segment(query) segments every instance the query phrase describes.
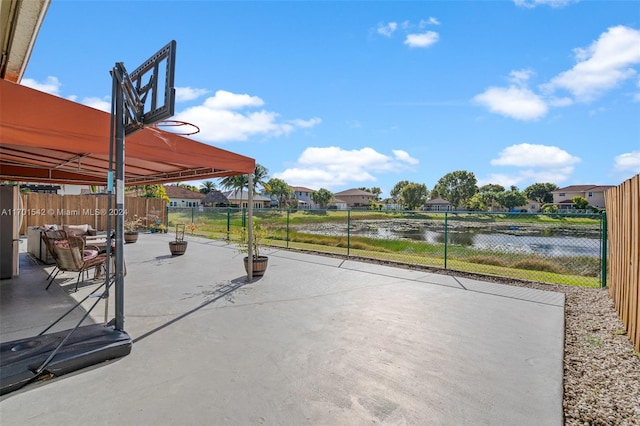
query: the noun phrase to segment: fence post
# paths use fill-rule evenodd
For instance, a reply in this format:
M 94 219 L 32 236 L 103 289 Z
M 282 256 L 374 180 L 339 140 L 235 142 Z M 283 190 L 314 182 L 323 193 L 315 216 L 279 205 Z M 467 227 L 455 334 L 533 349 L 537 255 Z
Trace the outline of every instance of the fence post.
M 604 210 L 601 215 L 601 239 L 600 237 L 601 245 L 601 288 L 607 287 L 607 248 L 608 244 L 607 237 L 607 220 L 606 213 Z
M 230 225 L 231 217 L 231 207 L 228 206 L 227 209 L 227 227 L 226 231 L 227 235 L 227 241 L 230 241 L 230 229 L 231 223 Z
M 290 215 L 290 209 L 287 209 L 286 231 L 286 248 L 289 248 L 289 233 Z
M 444 230 L 444 269 L 447 269 L 447 258 L 448 238 L 448 212 L 445 211 Z
M 349 208 L 347 211 L 348 214 L 347 219 L 347 257 L 351 256 L 350 255 L 350 214 L 351 210 Z

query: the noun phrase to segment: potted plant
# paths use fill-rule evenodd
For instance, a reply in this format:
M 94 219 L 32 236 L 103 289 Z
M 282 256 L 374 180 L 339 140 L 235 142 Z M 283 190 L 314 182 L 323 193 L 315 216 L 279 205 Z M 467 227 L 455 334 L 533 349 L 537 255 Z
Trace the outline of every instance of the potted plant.
M 124 243 L 133 243 L 137 242 L 138 238 L 138 228 L 140 224 L 140 219 L 137 215 L 133 215 L 133 219 L 125 220 L 124 225 Z
M 176 233 L 175 240 L 169 242 L 169 247 L 172 255 L 176 256 L 183 255 L 186 251 L 187 246 L 188 242 L 184 240 L 185 226 L 184 224 L 176 224 Z
M 251 244 L 252 251 L 253 265 L 252 271 L 254 276 L 263 276 L 268 266 L 268 257 L 260 254 L 260 247 L 262 242 L 266 236 L 266 232 L 253 220 L 252 235 L 251 241 L 249 241 L 248 229 L 243 226 L 241 233 L 240 240 L 238 244 L 238 251 L 241 253 L 248 253 L 249 249 L 249 244 Z M 249 270 L 248 263 L 249 259 L 248 255 L 243 258 L 245 270 L 248 274 Z

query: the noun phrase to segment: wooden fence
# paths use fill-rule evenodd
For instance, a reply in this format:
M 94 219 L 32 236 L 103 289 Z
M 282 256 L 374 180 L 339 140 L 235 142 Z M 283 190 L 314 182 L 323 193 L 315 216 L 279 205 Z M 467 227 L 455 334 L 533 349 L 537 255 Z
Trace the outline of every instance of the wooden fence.
M 609 246 L 609 294 L 624 325 L 630 339 L 634 344 L 636 350 L 640 352 L 640 311 L 639 307 L 640 295 L 640 174 L 607 191 L 605 197 L 607 220 L 607 227 Z
M 98 231 L 106 231 L 107 221 L 111 218 L 111 225 L 115 227 L 115 197 L 112 198 L 112 210 L 108 210 L 108 196 L 104 194 L 67 195 L 32 193 L 21 194 L 23 204 L 19 210 L 23 220 L 19 231 L 22 235 L 26 234 L 28 226 L 40 226 L 45 224 L 70 225 L 88 224 Z M 130 220 L 137 216 L 143 226 L 158 222 L 166 223 L 166 201 L 156 198 L 125 197 L 125 219 Z

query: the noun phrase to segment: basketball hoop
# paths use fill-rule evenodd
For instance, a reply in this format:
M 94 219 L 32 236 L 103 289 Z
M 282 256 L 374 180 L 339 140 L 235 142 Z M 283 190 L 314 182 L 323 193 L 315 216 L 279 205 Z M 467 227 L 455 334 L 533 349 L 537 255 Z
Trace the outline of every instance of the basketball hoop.
M 200 128 L 196 125 L 185 121 L 177 120 L 162 120 L 149 127 L 180 135 L 187 136 L 196 134 L 200 132 Z M 175 130 L 179 127 L 184 127 L 184 129 Z

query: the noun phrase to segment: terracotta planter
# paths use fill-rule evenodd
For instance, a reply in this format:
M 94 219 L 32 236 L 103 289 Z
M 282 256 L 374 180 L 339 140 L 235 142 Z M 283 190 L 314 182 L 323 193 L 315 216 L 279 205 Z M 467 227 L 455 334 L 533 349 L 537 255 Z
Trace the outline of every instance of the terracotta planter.
M 253 260 L 253 276 L 263 276 L 267 268 L 268 264 L 268 256 L 258 256 L 258 258 Z M 248 274 L 248 257 L 244 257 L 244 264 L 245 270 Z
M 172 241 L 170 242 L 169 243 L 169 247 L 172 255 L 177 256 L 182 255 L 186 252 L 187 246 L 188 241 Z
M 138 232 L 136 231 L 132 232 L 125 232 L 124 235 L 124 242 L 127 243 L 133 243 L 137 242 L 138 238 Z

